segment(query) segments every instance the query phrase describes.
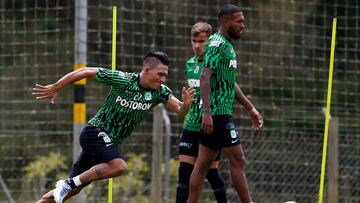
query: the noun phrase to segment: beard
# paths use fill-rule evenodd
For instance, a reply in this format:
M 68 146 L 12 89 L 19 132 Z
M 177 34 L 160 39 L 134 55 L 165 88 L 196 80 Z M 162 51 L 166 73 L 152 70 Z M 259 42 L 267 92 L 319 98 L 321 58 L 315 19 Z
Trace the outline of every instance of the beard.
M 236 40 L 240 38 L 240 35 L 237 34 L 237 32 L 231 29 L 230 28 L 228 33 L 230 37 L 230 38 Z

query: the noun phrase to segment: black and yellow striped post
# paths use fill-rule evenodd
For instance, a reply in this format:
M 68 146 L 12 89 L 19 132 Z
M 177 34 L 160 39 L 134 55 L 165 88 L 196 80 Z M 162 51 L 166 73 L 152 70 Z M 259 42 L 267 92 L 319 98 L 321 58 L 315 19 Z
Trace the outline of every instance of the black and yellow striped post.
M 85 78 L 74 83 L 74 95 L 73 114 L 73 122 L 74 124 L 85 125 L 86 119 L 86 109 L 85 96 L 85 92 L 86 78 Z M 84 64 L 74 64 L 74 71 L 84 67 L 87 66 Z
M 74 93 L 73 114 L 73 153 L 74 161 L 76 161 L 76 158 L 80 155 L 81 151 L 79 140 L 79 138 L 81 131 L 85 125 L 86 123 L 86 110 L 85 95 L 85 91 L 86 79 L 82 79 L 74 83 Z M 82 68 L 86 66 L 85 64 L 74 64 L 74 70 L 76 70 Z
M 73 69 L 76 70 L 81 68 L 86 67 L 87 61 L 87 34 L 88 16 L 87 12 L 88 8 L 88 0 L 75 0 L 75 20 L 74 53 L 74 64 Z M 75 82 L 74 85 L 74 92 L 73 115 L 73 161 L 75 162 L 77 158 L 81 152 L 81 148 L 79 143 L 79 139 L 81 131 L 84 127 L 87 121 L 86 117 L 86 113 L 85 92 L 86 79 Z M 88 202 L 85 193 L 81 193 L 75 196 L 75 202 Z

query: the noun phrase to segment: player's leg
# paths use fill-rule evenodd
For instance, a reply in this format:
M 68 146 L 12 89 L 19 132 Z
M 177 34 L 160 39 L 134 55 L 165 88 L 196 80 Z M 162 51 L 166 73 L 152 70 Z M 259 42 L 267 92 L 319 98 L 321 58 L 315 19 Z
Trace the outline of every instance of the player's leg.
M 176 203 L 186 203 L 188 199 L 189 189 L 189 182 L 192 171 L 198 154 L 199 138 L 199 132 L 189 131 L 185 129 L 182 132 L 179 144 L 179 163 L 180 161 L 178 172 L 178 182 L 176 188 Z
M 236 127 L 234 124 L 232 116 L 222 116 L 220 117 L 215 117 L 214 124 L 217 123 L 221 125 L 218 129 L 220 129 L 217 134 L 221 134 L 221 140 L 222 152 L 226 155 L 230 162 L 230 166 L 232 181 L 239 196 L 243 203 L 250 203 L 251 199 L 245 174 L 245 157 L 242 149 L 240 143 L 240 141 Z
M 178 182 L 176 186 L 176 203 L 186 203 L 188 199 L 189 191 L 189 182 L 192 171 L 193 170 L 196 159 L 196 157 L 194 157 L 186 155 L 180 155 L 179 160 L 180 158 L 180 162 L 178 172 Z
M 217 156 L 215 161 L 212 164 L 210 168 L 207 173 L 206 177 L 213 190 L 213 192 L 218 203 L 226 203 L 227 201 L 226 191 L 225 186 L 223 181 L 219 175 L 218 169 L 219 165 L 220 155 L 220 151 Z
M 210 167 L 215 159 L 217 154 L 218 154 L 218 150 L 214 148 L 210 148 L 200 144 L 199 147 L 199 154 L 192 173 L 190 178 L 189 189 L 189 203 L 197 203 L 199 200 L 204 180 L 207 173 Z M 207 136 L 211 136 L 213 135 L 209 135 Z
M 78 176 L 80 176 L 80 180 L 82 184 L 86 184 L 95 181 L 110 178 L 121 176 L 127 172 L 127 165 L 125 161 L 120 158 L 116 158 L 106 163 L 97 164 L 88 170 L 83 173 Z
M 56 203 L 54 199 L 53 193 L 54 189 L 50 191 L 41 197 L 36 203 Z M 76 188 L 69 192 L 69 193 L 64 199 L 65 202 L 66 200 L 71 198 L 71 197 L 76 195 L 77 194 L 81 191 L 83 187 L 80 187 Z
M 78 175 L 92 167 L 93 163 L 93 155 L 91 155 L 82 151 L 79 156 L 77 160 L 73 165 L 73 167 L 69 177 L 72 178 Z M 37 203 L 51 203 L 56 202 L 54 199 L 54 192 L 56 189 L 56 188 L 43 195 Z M 81 188 L 82 187 L 74 188 L 74 189 L 68 192 L 70 193 L 65 196 L 67 197 L 64 197 L 64 200 L 68 199 L 75 195 L 79 193 L 81 189 Z M 63 181 L 65 180 L 61 180 L 59 181 Z M 60 192 L 58 191 L 57 191 L 58 193 Z
M 72 172 L 69 179 L 58 181 L 55 189 L 53 195 L 56 202 L 64 202 L 62 201 L 80 192 L 80 188 L 84 187 L 94 181 L 115 177 L 122 175 L 127 172 L 127 165 L 123 158 L 122 154 L 110 138 L 102 129 L 93 126 L 87 125 L 82 132 L 80 136 L 80 143 L 83 149 L 83 150 L 76 163 L 74 163 Z
M 73 177 L 65 180 L 58 181 L 55 189 L 53 193 L 54 198 L 56 202 L 62 202 L 79 193 L 82 187 L 84 187 L 94 181 L 115 177 L 125 174 L 127 170 L 127 166 L 125 161 L 120 158 L 116 158 L 106 163 L 101 163 L 94 166 L 79 175 L 74 178 L 79 177 L 80 182 L 76 185 Z
M 237 145 L 228 147 L 224 147 L 222 150 L 224 153 L 228 158 L 230 163 L 231 171 L 232 182 L 234 185 L 237 192 L 240 197 L 241 201 L 244 203 L 249 203 L 252 201 L 251 198 L 245 173 L 245 163 L 246 161 L 244 153 L 240 144 Z

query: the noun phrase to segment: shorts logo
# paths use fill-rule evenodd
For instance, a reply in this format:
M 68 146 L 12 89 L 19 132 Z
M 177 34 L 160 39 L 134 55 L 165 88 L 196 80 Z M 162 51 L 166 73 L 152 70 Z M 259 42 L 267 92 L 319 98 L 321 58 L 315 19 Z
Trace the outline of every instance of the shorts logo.
M 109 146 L 113 144 L 111 138 L 104 132 L 100 132 L 98 135 L 98 137 L 102 137 L 104 142 L 105 142 L 106 146 Z
M 231 138 L 234 139 L 238 137 L 237 134 L 236 130 L 234 129 L 233 128 L 230 132 Z
M 187 147 L 185 148 L 190 149 L 192 147 L 192 143 L 180 142 L 179 145 L 181 147 Z
M 237 129 L 232 129 L 230 132 L 231 138 L 234 140 L 231 140 L 231 143 L 234 143 L 238 141 L 238 134 L 236 130 Z

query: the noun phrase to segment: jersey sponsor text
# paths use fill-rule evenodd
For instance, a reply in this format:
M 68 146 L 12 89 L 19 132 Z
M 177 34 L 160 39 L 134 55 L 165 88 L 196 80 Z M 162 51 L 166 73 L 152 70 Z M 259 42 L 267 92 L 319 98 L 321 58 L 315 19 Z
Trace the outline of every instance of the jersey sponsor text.
M 142 103 L 134 101 L 129 101 L 120 97 L 119 95 L 116 99 L 116 102 L 119 102 L 121 106 L 129 108 L 136 110 L 146 110 L 150 109 L 152 104 L 150 103 Z

